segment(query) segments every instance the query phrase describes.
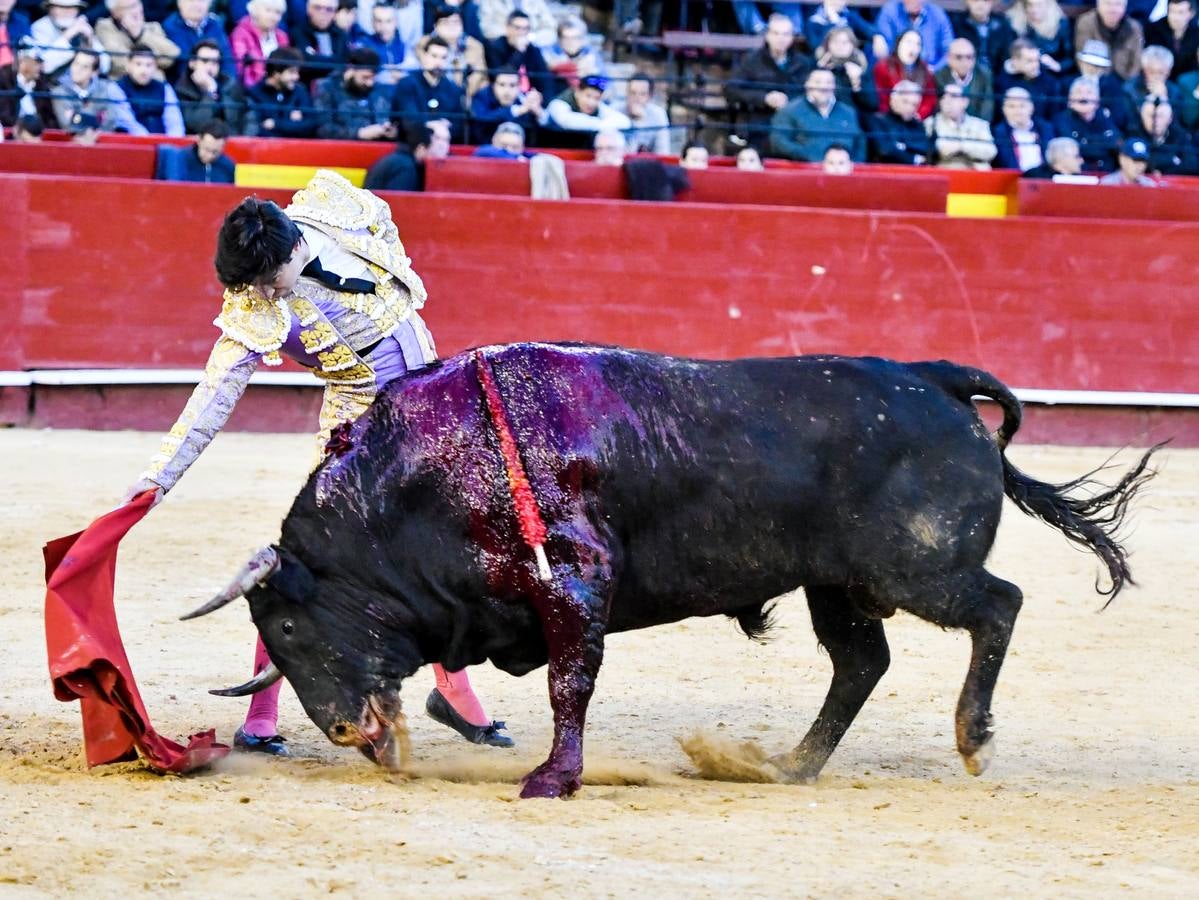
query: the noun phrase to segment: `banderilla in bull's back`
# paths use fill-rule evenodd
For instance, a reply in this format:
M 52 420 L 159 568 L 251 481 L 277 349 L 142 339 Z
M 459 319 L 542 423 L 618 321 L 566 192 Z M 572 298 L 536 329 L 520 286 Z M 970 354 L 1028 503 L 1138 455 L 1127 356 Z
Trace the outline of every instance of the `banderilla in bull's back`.
M 816 720 L 797 746 L 768 760 L 783 781 L 814 780 L 890 663 L 884 621 L 900 608 L 941 627 L 967 630 L 973 649 L 955 718 L 957 748 L 970 774 L 983 773 L 993 752 L 990 702 L 1022 601 L 1021 590 L 983 568 L 994 541 L 1004 497 L 1098 556 L 1111 580 L 1102 591 L 1111 599 L 1132 579 L 1117 532 L 1135 495 L 1151 476 L 1151 449 L 1110 488 L 1088 474 L 1063 485 L 1046 484 L 1020 472 L 1003 452 L 1020 427 L 1021 405 L 1007 388 L 986 372 L 945 362 L 901 363 L 875 358 L 817 357 L 700 361 L 587 345 L 517 344 L 483 349 L 543 524 L 549 579 L 544 580 L 518 520 L 499 439 L 481 389 L 479 362 L 467 353 L 397 381 L 354 423 L 297 496 L 277 544 L 264 550 L 202 614 L 244 595 L 274 664 L 239 693 L 286 676 L 312 720 L 336 743 L 355 747 L 389 769 L 403 766 L 405 735 L 400 698 L 402 681 L 431 661 L 454 671 L 487 660 L 517 676 L 547 664 L 555 733 L 548 759 L 523 779 L 522 797 L 559 797 L 581 786 L 584 722 L 608 634 L 721 613 L 735 620 L 750 639 L 768 635 L 773 599 L 803 586 L 817 637 L 833 661 L 832 683 Z M 997 434 L 990 435 L 972 401 L 990 397 L 1004 412 Z

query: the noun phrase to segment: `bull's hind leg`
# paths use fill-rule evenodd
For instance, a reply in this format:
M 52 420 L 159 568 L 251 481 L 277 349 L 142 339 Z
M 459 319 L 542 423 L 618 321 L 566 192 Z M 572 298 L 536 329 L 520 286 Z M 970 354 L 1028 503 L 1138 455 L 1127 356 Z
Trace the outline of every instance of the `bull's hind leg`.
M 980 569 L 941 581 L 921 585 L 919 591 L 898 601 L 900 607 L 941 627 L 966 629 L 970 634 L 972 643 L 971 663 L 960 696 L 955 719 L 957 746 L 969 774 L 978 776 L 988 767 L 994 752 L 993 735 L 990 729 L 992 697 L 1022 602 L 1022 594 L 1018 587 Z
M 548 669 L 549 691 L 554 720 L 553 744 L 548 759 L 524 778 L 521 797 L 567 797 L 580 787 L 583 763 L 583 740 L 586 712 L 602 660 L 608 606 L 607 587 L 599 591 L 574 575 L 558 575 L 558 580 L 535 604 L 541 619 L 549 654 Z
M 833 678 L 824 703 L 815 721 L 799 745 L 793 750 L 770 759 L 788 780 L 807 782 L 817 777 L 872 691 L 889 666 L 889 650 L 881 620 L 864 617 L 851 601 L 844 589 L 831 587 L 808 587 L 806 591 L 814 629 L 820 644 L 827 649 L 833 665 Z

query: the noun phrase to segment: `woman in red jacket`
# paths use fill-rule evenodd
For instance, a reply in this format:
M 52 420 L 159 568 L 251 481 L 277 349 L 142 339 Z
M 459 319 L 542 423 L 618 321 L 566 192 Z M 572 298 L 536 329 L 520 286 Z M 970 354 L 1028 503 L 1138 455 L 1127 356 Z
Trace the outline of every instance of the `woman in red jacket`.
M 922 39 L 918 31 L 908 30 L 899 35 L 891 54 L 875 64 L 873 75 L 879 99 L 879 111 L 883 113 L 889 111 L 891 89 L 901 81 L 908 80 L 922 87 L 923 95 L 918 111 L 919 118 L 923 120 L 933 112 L 936 106 L 936 87 L 931 69 L 922 58 Z

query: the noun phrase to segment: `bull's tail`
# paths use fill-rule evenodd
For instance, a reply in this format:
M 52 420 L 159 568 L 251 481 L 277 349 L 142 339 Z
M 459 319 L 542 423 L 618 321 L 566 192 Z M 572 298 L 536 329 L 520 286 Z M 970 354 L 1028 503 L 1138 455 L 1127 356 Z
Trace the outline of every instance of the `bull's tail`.
M 1058 484 L 1042 482 L 1023 473 L 1008 460 L 1004 451 L 1021 424 L 1021 404 L 1009 389 L 990 374 L 980 370 L 937 363 L 927 365 L 922 373 L 964 402 L 971 403 L 974 396 L 984 396 L 997 402 L 1003 411 L 1003 421 L 996 436 L 1002 459 L 1005 495 L 1024 512 L 1040 519 L 1060 531 L 1073 543 L 1096 554 L 1108 569 L 1110 583 L 1106 588 L 1097 582 L 1096 589 L 1110 603 L 1125 585 L 1134 583 L 1128 563 L 1128 553 L 1118 536 L 1134 498 L 1157 471 L 1149 466 L 1152 457 L 1166 442 L 1152 446 L 1112 487 L 1096 480 L 1093 476 L 1107 468 L 1105 464 L 1069 482 Z

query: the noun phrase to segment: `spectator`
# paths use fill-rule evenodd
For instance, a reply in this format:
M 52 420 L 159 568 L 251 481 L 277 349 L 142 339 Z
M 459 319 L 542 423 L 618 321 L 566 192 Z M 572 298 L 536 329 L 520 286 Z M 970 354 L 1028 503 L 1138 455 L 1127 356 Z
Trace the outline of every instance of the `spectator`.
M 449 128 L 451 143 L 462 143 L 465 134 L 464 121 L 465 104 L 463 89 L 445 75 L 449 52 L 449 48 L 441 38 L 434 35 L 422 40 L 418 47 L 418 57 L 422 69 L 405 77 L 396 85 L 392 108 L 392 119 L 403 133 L 420 133 L 414 130 L 418 125 L 443 119 Z
M 1059 107 L 1059 89 L 1056 79 L 1041 67 L 1041 53 L 1034 43 L 1025 38 L 1017 38 L 1011 45 L 1009 59 L 995 76 L 995 88 L 997 92 L 1005 94 L 1008 88 L 1019 87 L 1026 89 L 1034 103 L 1036 116 L 1047 119 L 1055 115 Z
M 15 0 L 0 0 L 0 68 L 13 64 L 21 39 L 30 35 L 31 27 L 29 18 L 24 13 L 14 9 Z
M 550 102 L 547 108 L 548 124 L 556 129 L 568 132 L 596 132 L 615 129 L 624 131 L 632 126 L 627 116 L 602 101 L 608 83 L 599 76 L 588 76 L 580 80 L 578 87 L 566 90 Z
M 869 48 L 868 59 L 871 63 L 888 55 L 889 49 L 886 39 L 855 10 L 848 8 L 848 0 L 823 0 L 808 17 L 804 26 L 804 33 L 809 47 L 816 48 L 823 44 L 827 33 L 834 28 L 843 27 L 850 28 L 859 44 Z
M 856 37 L 849 27 L 834 27 L 826 33 L 823 42 L 817 50 L 817 66 L 834 72 L 837 88 L 837 97 L 840 102 L 854 106 L 861 116 L 869 116 L 879 108 L 873 78 L 868 73 L 867 59 L 858 47 Z
M 135 43 L 127 60 L 126 73 L 115 83 L 127 100 L 136 120 L 142 128 L 141 133 L 162 134 L 173 137 L 179 137 L 185 134 L 184 122 L 178 99 L 172 87 L 161 80 L 155 52 L 150 48 Z
M 1027 39 L 1040 51 L 1040 66 L 1057 77 L 1068 72 L 1074 68 L 1074 52 L 1071 23 L 1064 14 L 1057 0 L 1015 0 L 1006 14 L 1015 36 Z
M 105 6 L 112 17 L 99 20 L 95 27 L 95 35 L 112 59 L 109 77 L 119 79 L 127 71 L 131 51 L 135 45 L 144 46 L 152 51 L 156 59 L 156 70 L 153 75 L 154 80 L 164 81 L 165 72 L 173 67 L 180 54 L 180 48 L 167 37 L 161 24 L 157 22 L 147 22 L 142 0 L 105 0 Z
M 53 86 L 50 80 L 44 75 L 40 51 L 33 45 L 33 40 L 26 34 L 17 46 L 15 62 L 0 67 L 0 126 L 14 126 L 18 119 L 31 116 L 39 119 L 45 127 L 59 127 L 51 96 Z
M 241 133 L 244 127 L 245 105 L 244 91 L 237 79 L 225 73 L 219 46 L 215 41 L 204 39 L 192 46 L 186 71 L 175 84 L 175 91 L 182 109 L 185 128 L 189 133 L 196 133 L 200 125 L 216 120 L 224 122 L 232 133 Z
M 994 113 L 994 103 L 992 73 L 988 68 L 982 68 L 978 64 L 976 47 L 967 38 L 957 38 L 951 43 L 946 65 L 936 72 L 934 80 L 939 91 L 949 84 L 955 84 L 962 89 L 963 94 L 968 100 L 968 114 L 982 119 L 988 123 L 992 121 Z
M 106 74 L 109 70 L 111 61 L 102 44 L 96 37 L 91 24 L 83 12 L 87 5 L 86 0 L 46 0 L 45 7 L 47 14 L 32 24 L 30 33 L 42 54 L 44 69 L 48 78 L 54 81 L 60 79 L 74 60 L 77 49 L 90 49 L 96 58 L 99 74 Z
M 358 47 L 348 52 L 344 71 L 335 72 L 313 83 L 313 100 L 319 112 L 320 124 L 317 130 L 317 137 L 332 139 L 381 140 L 396 140 L 398 133 L 396 126 L 390 121 L 391 97 L 387 87 L 375 81 L 380 61 L 378 55 L 368 47 Z
M 1078 181 L 1082 172 L 1083 160 L 1078 143 L 1072 137 L 1056 137 L 1049 141 L 1046 150 L 1046 163 L 1022 173 L 1022 177 L 1037 179 L 1049 179 L 1065 181 Z M 1094 181 L 1099 179 L 1092 177 Z
M 1054 136 L 1051 125 L 1034 115 L 1034 105 L 1027 89 L 1022 87 L 1011 87 L 1005 92 L 1001 110 L 1003 119 L 993 131 L 997 152 L 995 163 L 998 168 L 1018 170 L 1024 172 L 1042 165 L 1045 161 L 1045 151 L 1048 141 Z
M 890 111 L 890 92 L 899 81 L 909 81 L 916 84 L 922 95 L 917 114 L 922 119 L 931 114 L 936 105 L 936 90 L 935 81 L 930 67 L 922 57 L 922 38 L 919 31 L 910 30 L 902 33 L 896 41 L 893 52 L 886 58 L 878 61 L 875 66 L 873 76 L 879 99 L 879 111 L 885 115 Z
M 727 101 L 745 111 L 746 131 L 749 143 L 763 151 L 770 145 L 768 124 L 771 118 L 789 102 L 802 94 L 802 86 L 812 67 L 811 59 L 796 47 L 794 27 L 786 16 L 772 15 L 768 21 L 763 47 L 745 54 L 736 65 L 725 87 Z
M 626 137 L 632 153 L 647 152 L 662 156 L 669 155 L 671 147 L 669 118 L 665 108 L 653 102 L 653 82 L 650 76 L 638 73 L 632 76 L 627 83 L 624 113 L 628 116 L 633 128 Z
M 641 34 L 656 35 L 661 31 L 662 0 L 615 0 L 612 21 L 614 29 L 613 40 L 629 42 Z
M 211 13 L 212 0 L 178 0 L 178 10 L 166 18 L 162 25 L 165 36 L 178 47 L 180 61 L 193 59 L 193 49 L 202 39 L 216 43 L 221 59 L 221 74 L 236 79 L 237 71 L 232 48 L 225 33 L 222 21 Z M 177 72 L 177 76 L 182 76 L 183 72 Z
M 757 149 L 751 146 L 745 146 L 738 151 L 735 158 L 735 165 L 737 170 L 759 172 L 764 171 L 764 166 L 760 155 Z
M 428 34 L 434 30 L 436 11 L 442 7 L 458 11 L 465 34 L 478 41 L 480 45 L 486 44 L 486 40 L 481 29 L 478 6 L 475 0 L 425 0 L 424 6 L 425 16 L 424 32 Z
M 822 172 L 827 175 L 842 176 L 847 176 L 852 174 L 854 170 L 854 161 L 849 150 L 843 144 L 833 143 L 828 146 L 822 158 Z
M 291 42 L 286 32 L 278 27 L 286 8 L 285 0 L 250 0 L 247 6 L 247 15 L 239 21 L 230 34 L 230 39 L 239 78 L 245 87 L 259 84 L 266 74 L 266 60 L 276 49 L 289 47 Z
M 913 82 L 904 80 L 897 83 L 889 94 L 889 112 L 875 115 L 870 123 L 870 137 L 873 159 L 879 162 L 912 165 L 922 165 L 928 163 L 931 152 L 928 134 L 918 114 L 922 99 L 920 87 Z
M 1080 152 L 1085 170 L 1104 174 L 1115 169 L 1115 153 L 1122 138 L 1110 112 L 1100 104 L 1099 80 L 1089 76 L 1080 76 L 1071 83 L 1068 96 L 1068 108 L 1054 119 L 1052 125 L 1055 134 L 1073 139 Z
M 101 78 L 99 73 L 100 61 L 98 54 L 90 49 L 76 50 L 71 62 L 56 82 L 52 97 L 56 120 L 60 129 L 84 136 L 82 142 L 87 143 L 89 131 L 144 133 L 144 129 L 136 120 L 126 98 L 114 82 Z
M 855 111 L 849 106 L 836 100 L 834 75 L 827 70 L 815 69 L 807 77 L 804 96 L 790 102 L 776 113 L 771 122 L 773 151 L 775 156 L 800 161 L 815 161 L 823 158 L 830 144 L 837 143 L 847 147 L 853 160 L 862 161 L 865 157 L 865 140 Z
M 358 23 L 358 0 L 338 0 L 338 8 L 334 16 L 334 23 L 347 37 L 347 50 L 361 45 L 371 34 Z M 423 26 L 423 7 L 422 9 L 421 23 Z
M 967 113 L 969 102 L 959 85 L 950 84 L 942 88 L 938 113 L 926 120 L 925 125 L 932 142 L 932 147 L 937 165 L 944 168 L 990 170 L 997 151 L 988 122 Z
M 597 132 L 593 141 L 594 157 L 593 161 L 596 165 L 607 166 L 623 166 L 626 153 L 626 142 L 623 134 L 618 130 L 605 129 Z
M 159 153 L 170 153 L 173 157 L 164 167 L 159 176 L 168 180 L 185 182 L 234 184 L 235 162 L 223 152 L 230 132 L 223 120 L 214 120 L 198 125 L 194 144 L 189 147 L 176 148 L 163 145 L 159 147 Z
M 525 155 L 525 131 L 520 125 L 512 121 L 499 123 L 488 143 L 477 148 L 472 155 L 476 157 L 520 161 L 527 159 Z
M 525 34 L 535 47 L 549 47 L 556 39 L 557 23 L 545 0 L 480 0 L 479 11 L 481 28 L 486 41 L 493 42 L 510 33 L 508 29 L 512 14 L 518 11 L 522 12 L 530 27 Z
M 519 9 L 510 14 L 505 33 L 484 45 L 488 69 L 509 67 L 518 71 L 522 78 L 521 90 L 536 89 L 546 96 L 555 96 L 553 89 L 553 78 L 539 48 L 530 41 L 530 20 L 528 14 Z
M 415 41 L 410 48 L 398 29 L 397 11 L 395 7 L 381 3 L 373 5 L 372 18 L 373 32 L 364 38 L 361 45 L 374 51 L 380 59 L 381 69 L 376 79 L 381 83 L 394 86 L 407 72 L 419 68 L 415 53 Z
M 755 0 L 732 0 L 733 13 L 743 34 L 755 35 L 762 34 L 767 29 L 767 21 L 763 19 Z M 801 7 L 798 2 L 773 2 L 771 6 L 771 15 L 780 15 L 786 17 L 791 22 L 795 35 L 804 34 L 804 21 Z
M 266 62 L 264 79 L 245 92 L 249 109 L 246 122 L 246 134 L 252 135 L 304 138 L 313 137 L 320 123 L 307 89 L 301 82 L 300 74 L 304 56 L 297 48 L 281 47 L 271 52 Z
M 977 63 L 980 68 L 994 71 L 1002 65 L 1007 56 L 1010 45 L 1015 36 L 1005 16 L 995 14 L 995 0 L 966 0 L 966 10 L 949 14 L 955 36 L 970 41 L 977 53 Z
M 1109 111 L 1117 128 L 1123 130 L 1127 120 L 1127 105 L 1124 93 L 1124 82 L 1111 72 L 1111 62 L 1108 47 L 1102 40 L 1089 40 L 1076 54 L 1076 62 L 1082 76 L 1095 78 L 1100 86 L 1100 105 Z
M 710 155 L 708 149 L 699 141 L 689 141 L 682 149 L 679 159 L 679 166 L 686 169 L 707 169 Z
M 1174 63 L 1173 55 L 1170 50 L 1160 46 L 1148 46 L 1141 53 L 1141 70 L 1139 74 L 1125 83 L 1124 90 L 1125 98 L 1129 112 L 1129 121 L 1136 121 L 1140 114 L 1140 110 L 1145 99 L 1154 97 L 1167 102 L 1176 108 L 1180 108 L 1184 98 L 1180 87 L 1168 78 Z
M 1168 0 L 1165 17 L 1149 24 L 1145 29 L 1145 45 L 1150 46 L 1161 46 L 1171 51 L 1175 62 L 1170 75 L 1175 79 L 1198 69 L 1197 56 L 1199 52 L 1199 27 L 1196 23 L 1194 0 Z
M 562 20 L 557 29 L 558 41 L 543 51 L 542 56 L 554 79 L 553 91 L 555 95 L 568 88 L 573 88 L 581 78 L 590 75 L 605 76 L 603 56 L 590 41 L 586 24 L 579 17 L 571 15 Z
M 518 123 L 522 129 L 522 145 L 525 139 L 524 135 L 534 133 L 544 115 L 543 98 L 535 90 L 525 94 L 520 92 L 518 72 L 509 68 L 501 68 L 493 72 L 491 85 L 478 92 L 471 102 L 470 144 L 482 145 L 490 143 L 498 126 L 504 123 Z
M 1096 8 L 1080 15 L 1075 24 L 1074 42 L 1076 46 L 1085 46 L 1088 41 L 1100 40 L 1107 46 L 1113 71 L 1120 78 L 1126 80 L 1133 77 L 1137 72 L 1144 41 L 1141 25 L 1126 14 L 1128 0 L 1096 0 Z
M 307 0 L 305 21 L 291 29 L 292 45 L 304 54 L 305 63 L 301 71 L 301 79 L 309 88 L 314 81 L 339 71 L 345 62 L 348 49 L 348 37 L 334 22 L 337 9 L 337 0 Z
M 435 120 L 413 126 L 407 142 L 399 144 L 394 152 L 382 158 L 369 169 L 363 186 L 370 190 L 424 191 L 425 182 L 425 167 L 428 160 L 445 159 L 449 154 L 451 143 L 449 125 L 443 120 Z
M 1175 109 L 1181 125 L 1186 131 L 1193 131 L 1199 128 L 1199 70 L 1193 70 L 1180 77 L 1178 82 L 1179 92 L 1182 98 L 1180 107 Z
M 462 16 L 457 8 L 443 5 L 436 11 L 433 33 L 445 41 L 449 49 L 447 73 L 465 92 L 468 102 L 488 83 L 488 68 L 484 47 L 480 41 L 464 32 Z
M 953 33 L 947 14 L 931 0 L 889 0 L 883 6 L 876 22 L 876 28 L 884 38 L 893 54 L 901 35 L 910 30 L 917 31 L 921 35 L 924 59 L 931 69 L 939 68 L 944 62 Z
M 36 115 L 24 115 L 17 118 L 12 127 L 12 138 L 17 143 L 42 143 L 44 128 L 43 120 Z
M 1169 102 L 1148 96 L 1140 108 L 1138 126 L 1130 129 L 1128 137 L 1147 143 L 1149 151 L 1148 171 L 1159 176 L 1182 175 L 1196 174 L 1196 159 L 1194 147 L 1190 139 L 1174 121 L 1173 109 Z
M 1145 141 L 1140 139 L 1127 139 L 1119 147 L 1117 170 L 1100 178 L 1100 185 L 1157 187 L 1156 183 L 1145 175 L 1150 157 L 1149 149 Z

